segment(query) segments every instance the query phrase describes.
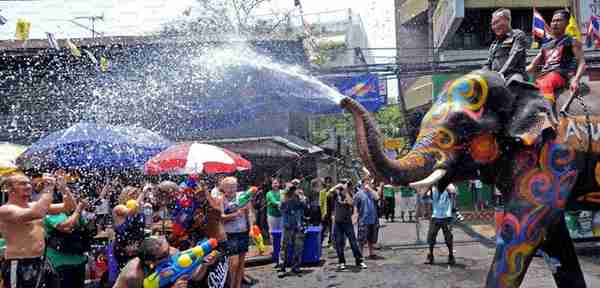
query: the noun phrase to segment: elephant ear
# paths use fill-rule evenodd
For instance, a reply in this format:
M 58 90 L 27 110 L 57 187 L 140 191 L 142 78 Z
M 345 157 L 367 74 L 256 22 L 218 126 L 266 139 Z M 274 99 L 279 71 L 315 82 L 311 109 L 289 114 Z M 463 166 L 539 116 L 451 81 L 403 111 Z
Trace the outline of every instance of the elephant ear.
M 513 116 L 507 128 L 508 135 L 512 137 L 520 139 L 522 143 L 529 146 L 543 141 L 545 137 L 557 135 L 551 117 L 551 104 L 546 101 L 539 95 L 537 91 L 529 89 L 519 89 L 518 94 L 518 98 L 513 107 Z

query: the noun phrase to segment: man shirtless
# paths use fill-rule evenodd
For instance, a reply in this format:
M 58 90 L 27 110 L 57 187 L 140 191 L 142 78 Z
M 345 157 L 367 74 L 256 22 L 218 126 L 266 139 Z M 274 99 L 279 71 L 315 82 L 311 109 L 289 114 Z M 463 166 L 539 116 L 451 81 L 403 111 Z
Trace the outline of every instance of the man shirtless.
M 164 237 L 159 237 L 154 236 L 144 239 L 138 251 L 139 255 L 128 262 L 119 275 L 113 288 L 142 288 L 144 285 L 144 279 L 150 276 L 154 272 L 154 267 L 160 266 L 164 261 L 168 261 L 169 257 L 177 253 L 177 249 L 170 247 L 168 243 Z M 215 263 L 216 258 L 212 255 L 207 255 L 204 260 L 204 263 L 194 270 L 190 276 L 183 277 L 177 280 L 171 288 L 186 288 L 191 286 L 189 282 L 197 281 L 206 275 L 208 267 Z
M 57 214 L 64 211 L 71 211 L 75 206 L 75 202 L 67 186 L 62 174 L 56 178 L 50 175 L 44 175 L 42 180 L 44 185 L 39 200 L 34 202 L 30 202 L 32 187 L 30 179 L 23 175 L 12 175 L 5 179 L 1 186 L 8 193 L 8 202 L 0 208 L 0 233 L 4 236 L 6 241 L 5 260 L 2 267 L 2 276 L 4 280 L 4 287 L 10 288 L 23 287 L 34 288 L 43 287 L 50 281 L 45 278 L 49 276 L 44 254 L 45 246 L 43 220 L 47 214 Z M 51 205 L 55 188 L 64 195 L 64 203 Z

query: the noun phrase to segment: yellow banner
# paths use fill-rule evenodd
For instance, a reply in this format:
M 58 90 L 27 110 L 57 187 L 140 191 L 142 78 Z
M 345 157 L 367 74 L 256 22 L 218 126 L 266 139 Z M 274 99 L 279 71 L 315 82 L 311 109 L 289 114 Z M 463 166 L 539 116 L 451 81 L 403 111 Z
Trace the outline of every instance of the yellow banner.
M 16 31 L 16 36 L 17 40 L 24 41 L 28 40 L 30 30 L 31 26 L 31 23 L 25 19 L 21 18 L 17 20 Z

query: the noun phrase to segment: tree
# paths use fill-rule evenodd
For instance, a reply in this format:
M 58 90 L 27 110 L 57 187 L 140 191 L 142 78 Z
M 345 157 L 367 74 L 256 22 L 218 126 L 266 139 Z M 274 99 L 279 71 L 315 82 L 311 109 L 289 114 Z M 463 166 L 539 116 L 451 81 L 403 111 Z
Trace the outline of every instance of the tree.
M 283 26 L 288 23 L 290 13 L 277 13 L 272 10 L 270 14 L 259 16 L 259 12 L 270 0 L 197 0 L 197 7 L 193 7 L 202 13 L 198 16 L 191 13 L 192 7 L 185 11 L 184 15 L 191 17 L 192 19 L 179 20 L 168 23 L 160 33 L 161 35 L 174 36 L 186 36 L 190 37 L 199 36 L 209 38 L 214 37 L 216 41 L 221 37 L 234 35 L 244 37 L 257 38 L 263 36 L 271 36 L 281 31 Z

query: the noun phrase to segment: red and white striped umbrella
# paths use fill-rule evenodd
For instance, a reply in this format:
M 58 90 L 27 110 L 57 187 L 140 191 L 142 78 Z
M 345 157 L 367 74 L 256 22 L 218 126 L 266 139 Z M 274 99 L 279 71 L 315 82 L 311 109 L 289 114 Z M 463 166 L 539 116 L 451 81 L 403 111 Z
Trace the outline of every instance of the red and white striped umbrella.
M 178 175 L 208 173 L 206 174 L 223 173 L 228 173 L 251 169 L 251 163 L 237 154 L 226 149 L 211 145 L 198 143 L 182 143 L 170 147 L 164 151 L 151 158 L 145 165 L 145 173 L 149 175 L 168 174 L 174 174 Z

